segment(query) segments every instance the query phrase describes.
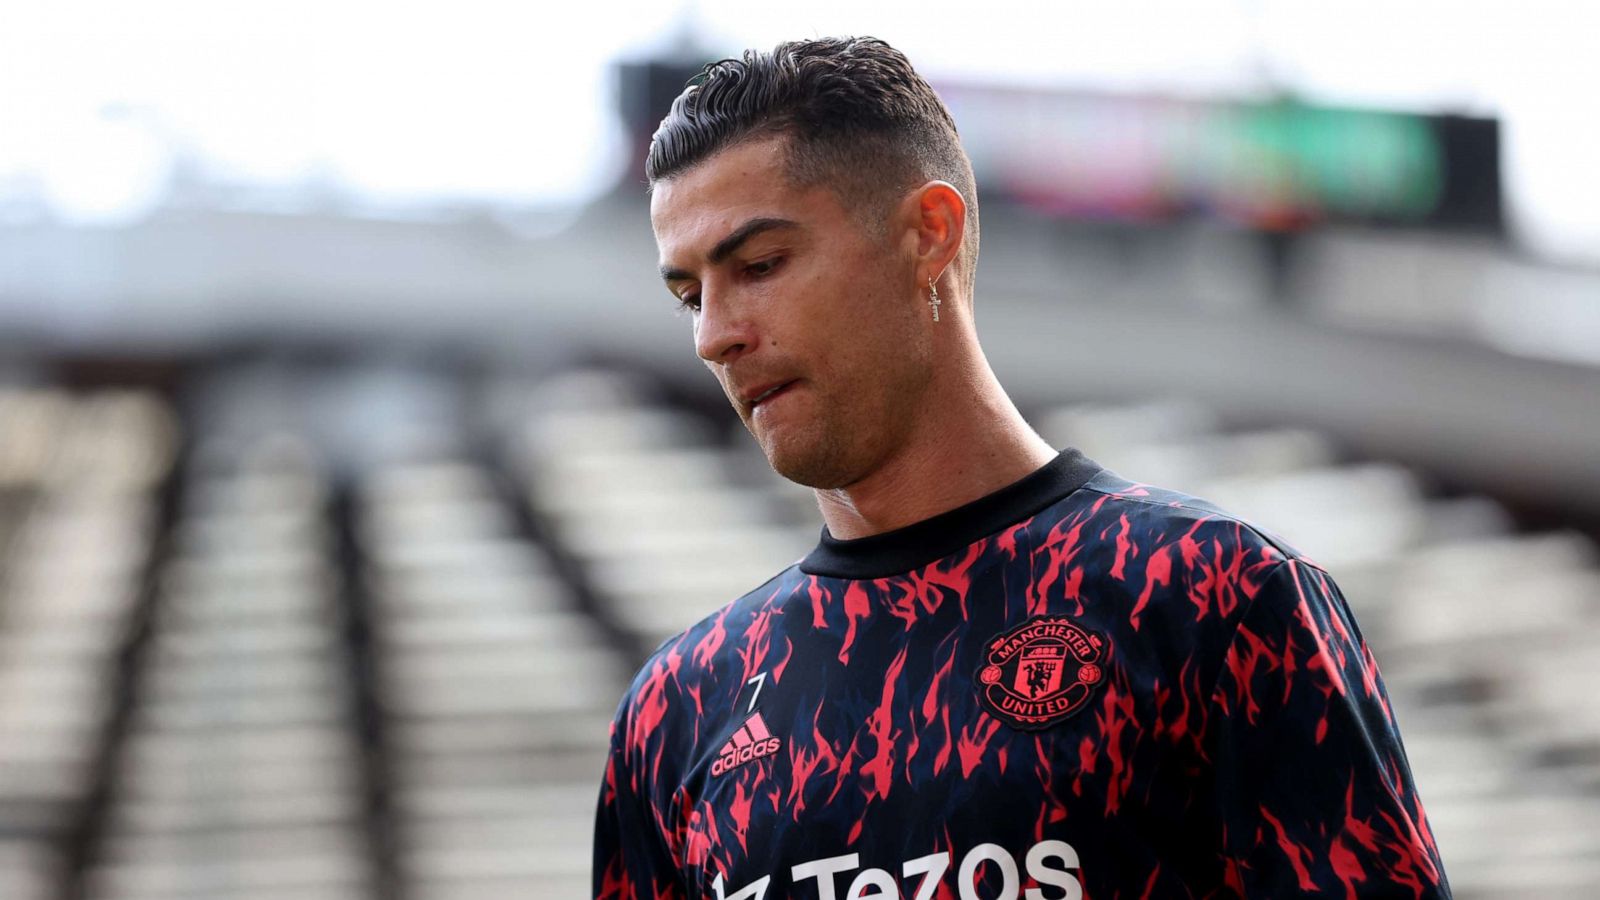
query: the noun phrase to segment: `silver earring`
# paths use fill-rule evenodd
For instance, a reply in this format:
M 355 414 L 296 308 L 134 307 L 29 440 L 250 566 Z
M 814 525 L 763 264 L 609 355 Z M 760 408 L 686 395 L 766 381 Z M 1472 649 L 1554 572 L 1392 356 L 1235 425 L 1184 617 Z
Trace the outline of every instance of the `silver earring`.
M 930 293 L 929 302 L 932 313 L 933 322 L 939 322 L 939 308 L 941 301 L 938 294 L 937 289 L 931 277 L 928 282 Z

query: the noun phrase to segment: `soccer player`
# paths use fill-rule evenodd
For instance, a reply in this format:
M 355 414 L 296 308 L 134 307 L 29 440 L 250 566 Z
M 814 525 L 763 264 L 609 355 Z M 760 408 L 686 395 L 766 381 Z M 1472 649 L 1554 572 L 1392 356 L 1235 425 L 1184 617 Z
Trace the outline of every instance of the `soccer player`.
M 1375 661 L 1330 573 L 1279 538 L 1196 497 L 1122 478 L 1071 448 L 1057 452 L 1028 427 L 991 372 L 974 331 L 978 212 L 973 175 L 946 107 L 900 53 L 876 39 L 826 39 L 790 43 L 708 66 L 675 101 L 650 146 L 651 215 L 666 287 L 692 313 L 695 347 L 777 472 L 815 490 L 826 527 L 808 556 L 658 647 L 634 680 L 616 714 L 597 814 L 593 891 L 598 898 L 714 898 L 720 900 L 929 898 L 1449 897 L 1449 889 Z M 1138 353 L 1137 336 L 1083 334 L 1082 341 L 1119 340 Z

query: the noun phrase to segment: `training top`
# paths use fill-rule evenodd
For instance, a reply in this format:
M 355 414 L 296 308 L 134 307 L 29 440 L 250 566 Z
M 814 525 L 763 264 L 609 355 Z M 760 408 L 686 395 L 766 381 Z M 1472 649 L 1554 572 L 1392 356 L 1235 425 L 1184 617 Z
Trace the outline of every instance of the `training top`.
M 1129 481 L 1070 448 L 1024 479 L 966 505 L 901 529 L 855 540 L 822 539 L 804 559 L 659 647 L 634 679 L 616 712 L 597 813 L 593 893 L 599 898 L 1006 900 L 1221 897 L 1450 897 L 1450 891 L 1378 669 L 1344 597 L 1327 571 L 1279 538 L 1195 496 Z

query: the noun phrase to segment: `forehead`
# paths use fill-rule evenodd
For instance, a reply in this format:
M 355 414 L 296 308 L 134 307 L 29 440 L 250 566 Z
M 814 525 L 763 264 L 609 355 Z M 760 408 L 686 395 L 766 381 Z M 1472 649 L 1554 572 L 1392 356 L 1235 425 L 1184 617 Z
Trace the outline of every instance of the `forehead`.
M 679 256 L 698 256 L 736 227 L 756 217 L 773 217 L 805 222 L 824 214 L 832 193 L 823 188 L 799 189 L 792 185 L 785 171 L 783 138 L 769 138 L 744 142 L 720 152 L 688 170 L 656 184 L 651 195 L 651 221 L 663 261 Z

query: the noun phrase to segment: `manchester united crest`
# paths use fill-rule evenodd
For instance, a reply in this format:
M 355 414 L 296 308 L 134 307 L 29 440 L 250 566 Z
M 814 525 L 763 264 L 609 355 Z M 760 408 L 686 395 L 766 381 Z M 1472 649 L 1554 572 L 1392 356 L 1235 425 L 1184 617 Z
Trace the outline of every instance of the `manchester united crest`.
M 1105 680 L 1104 665 L 1110 645 L 1102 635 L 1087 630 L 1063 616 L 1037 616 L 989 641 L 984 664 L 977 670 L 980 694 L 988 710 L 1013 726 L 1031 731 L 1047 728 L 1078 712 Z

